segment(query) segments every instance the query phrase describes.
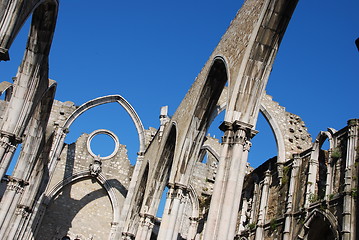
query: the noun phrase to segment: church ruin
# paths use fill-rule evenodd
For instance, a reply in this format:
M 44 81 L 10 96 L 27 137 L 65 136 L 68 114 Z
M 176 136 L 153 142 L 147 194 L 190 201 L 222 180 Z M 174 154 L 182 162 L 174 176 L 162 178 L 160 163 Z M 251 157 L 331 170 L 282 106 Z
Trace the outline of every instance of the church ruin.
M 94 239 L 128 239 L 145 240 L 160 239 L 215 240 L 306 239 L 357 240 L 358 218 L 357 197 L 359 149 L 358 142 L 359 119 L 350 119 L 345 127 L 339 130 L 328 128 L 312 140 L 301 117 L 288 112 L 264 91 L 282 38 L 296 5 L 297 0 L 246 0 L 174 114 L 170 117 L 165 106 L 161 108 L 159 127 L 145 129 L 134 108 L 120 95 L 112 95 L 96 98 L 76 107 L 72 102 L 61 102 L 54 99 L 57 82 L 48 78 L 48 58 L 57 17 L 59 0 L 0 0 L 0 60 L 9 60 L 8 52 L 15 37 L 28 16 L 32 14 L 31 29 L 24 56 L 13 83 L 0 82 L 0 91 L 5 97 L 0 103 L 0 170 L 2 178 L 0 188 L 0 237 L 5 240 Z M 128 159 L 126 146 L 122 145 L 114 133 L 106 129 L 99 129 L 91 133 L 84 133 L 72 145 L 64 142 L 73 122 L 87 110 L 108 103 L 118 103 L 130 116 L 137 131 L 139 143 L 137 161 L 133 166 Z M 260 112 L 264 115 L 274 133 L 277 145 L 277 156 L 266 161 L 255 170 L 247 164 L 251 140 L 257 133 L 255 126 Z M 91 139 L 100 134 L 106 134 L 116 143 L 113 153 L 105 157 L 95 155 L 91 148 Z M 224 122 L 218 127 L 224 132 L 221 141 L 206 134 L 212 122 L 221 112 L 225 112 Z M 23 146 L 12 175 L 5 175 L 18 144 Z M 168 191 L 162 217 L 156 216 L 165 187 Z M 329 141 L 329 150 L 321 149 L 325 140 Z

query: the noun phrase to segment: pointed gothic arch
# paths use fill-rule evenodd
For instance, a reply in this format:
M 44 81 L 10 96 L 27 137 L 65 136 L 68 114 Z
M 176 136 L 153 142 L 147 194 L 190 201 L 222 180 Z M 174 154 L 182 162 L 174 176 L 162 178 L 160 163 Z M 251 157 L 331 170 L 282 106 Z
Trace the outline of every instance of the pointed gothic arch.
M 120 95 L 109 95 L 107 96 L 99 97 L 91 100 L 83 104 L 78 108 L 68 117 L 66 121 L 62 127 L 64 129 L 68 129 L 77 118 L 82 114 L 88 110 L 95 107 L 100 105 L 109 103 L 116 102 L 122 106 L 126 111 L 128 113 L 132 120 L 135 125 L 138 134 L 139 140 L 139 152 L 144 152 L 145 148 L 145 137 L 144 133 L 145 131 L 142 123 L 138 115 L 134 109 L 126 99 Z
M 159 204 L 163 191 L 165 187 L 168 183 L 169 178 L 173 164 L 174 155 L 177 138 L 177 129 L 176 125 L 173 121 L 167 134 L 162 141 L 165 141 L 165 143 L 160 151 L 160 156 L 159 161 L 155 163 L 153 162 L 151 167 L 151 161 L 149 167 L 149 172 L 153 174 L 149 176 L 151 180 L 146 188 L 145 199 L 143 203 L 141 212 L 151 214 L 149 215 L 155 216 L 158 209 Z
M 56 197 L 66 186 L 79 182 L 83 180 L 91 179 L 95 179 L 105 191 L 111 203 L 112 211 L 112 220 L 111 224 L 112 226 L 109 235 L 109 239 L 112 240 L 115 235 L 118 234 L 118 224 L 120 220 L 120 212 L 121 208 L 118 200 L 114 191 L 114 188 L 105 176 L 101 173 L 94 177 L 89 170 L 82 171 L 72 174 L 74 175 L 69 176 L 56 184 L 51 190 L 44 195 L 44 200 L 43 204 L 47 206 L 53 201 Z M 38 227 L 40 226 L 43 219 L 44 213 L 39 222 Z M 36 232 L 39 230 L 37 228 Z
M 298 232 L 297 239 L 304 240 L 319 240 L 323 239 L 330 240 L 340 240 L 340 227 L 335 217 L 331 212 L 327 211 L 323 211 L 315 209 L 311 212 L 310 212 L 305 220 L 303 225 Z

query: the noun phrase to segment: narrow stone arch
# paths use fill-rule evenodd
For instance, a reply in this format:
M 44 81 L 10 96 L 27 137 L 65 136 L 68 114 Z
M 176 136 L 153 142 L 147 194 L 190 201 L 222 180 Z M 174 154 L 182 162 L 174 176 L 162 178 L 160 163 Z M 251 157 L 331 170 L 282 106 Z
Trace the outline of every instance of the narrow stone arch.
M 190 201 L 192 207 L 192 211 L 190 217 L 190 224 L 188 232 L 187 239 L 195 239 L 197 233 L 199 217 L 200 206 L 199 205 L 199 199 L 197 194 L 193 186 L 190 183 L 188 190 L 189 201 Z
M 2 141 L 16 147 L 24 136 L 24 132 L 28 125 L 39 103 L 49 87 L 48 70 L 48 57 L 51 45 L 57 17 L 58 5 L 58 0 L 47 0 L 45 1 L 33 1 L 29 4 L 28 1 L 8 1 L 0 11 L 0 20 L 3 27 L 0 33 L 0 59 L 7 60 L 9 48 L 18 31 L 30 13 L 33 13 L 30 31 L 23 59 L 16 75 L 16 80 L 13 86 L 12 96 L 3 114 L 3 121 L 0 122 L 1 127 L 0 132 L 5 133 L 1 138 Z M 9 147 L 0 147 L 0 156 L 3 166 L 1 169 L 7 169 L 8 164 L 14 153 L 4 155 L 9 149 Z M 0 176 L 4 175 L 2 170 Z
M 192 205 L 192 210 L 191 217 L 194 218 L 198 218 L 199 216 L 200 207 L 199 204 L 198 196 L 193 186 L 190 184 L 188 189 L 189 193 L 189 198 Z
M 36 12 L 36 9 L 40 6 L 44 4 L 50 4 L 55 6 L 55 20 L 56 18 L 58 9 L 59 1 L 57 0 L 38 0 L 36 1 L 32 1 L 29 3 L 26 1 L 8 1 L 0 11 L 0 25 L 2 26 L 0 30 L 0 60 L 10 60 L 8 51 L 17 35 L 20 30 L 25 22 L 31 14 Z M 54 23 L 48 22 L 46 24 L 52 24 Z M 51 34 L 53 34 L 54 27 Z M 29 38 L 33 36 L 30 34 Z
M 13 84 L 9 82 L 5 81 L 4 81 L 0 83 L 0 96 L 6 95 L 4 97 L 4 101 L 8 102 L 9 101 L 10 101 L 13 89 Z
M 273 133 L 276 142 L 277 150 L 277 164 L 282 165 L 290 158 L 293 153 L 298 153 L 298 150 L 291 150 L 291 146 L 294 146 L 294 144 L 290 142 L 289 136 L 295 133 L 302 136 L 305 136 L 305 140 L 301 140 L 298 144 L 303 149 L 307 149 L 312 146 L 311 139 L 305 128 L 304 124 L 299 117 L 295 115 L 285 111 L 285 108 L 279 105 L 277 102 L 273 101 L 271 95 L 264 94 L 261 100 L 259 107 L 259 111 L 264 117 L 271 129 Z M 228 90 L 229 89 L 225 88 L 222 95 L 219 100 L 217 104 L 217 110 L 214 114 L 213 119 L 223 111 L 227 109 L 227 100 Z M 295 129 L 291 129 L 291 125 L 292 117 L 296 118 L 297 125 L 303 125 L 299 130 Z
M 277 162 L 280 163 L 284 163 L 286 160 L 286 151 L 285 146 L 284 137 L 280 129 L 278 121 L 275 118 L 268 110 L 266 106 L 266 105 L 261 103 L 260 107 L 260 111 L 263 115 L 267 121 L 272 130 L 273 131 L 276 142 L 277 150 Z
M 315 209 L 311 212 L 310 212 L 305 220 L 303 225 L 298 232 L 297 237 L 298 240 L 316 240 L 323 239 L 325 238 L 323 237 L 328 237 L 324 239 L 330 240 L 340 240 L 341 238 L 339 233 L 340 231 L 339 226 L 335 217 L 331 212 L 327 211 L 323 211 L 316 209 Z M 316 222 L 319 218 L 321 220 L 320 225 L 322 222 L 328 226 L 319 226 L 324 228 L 326 232 L 319 230 L 321 229 L 316 228 L 315 232 L 319 233 L 322 236 L 318 236 L 319 238 L 310 235 L 311 233 L 311 228 L 312 224 Z
M 185 185 L 188 184 L 190 175 L 194 162 L 197 158 L 206 133 L 212 122 L 217 111 L 218 113 L 217 104 L 225 88 L 225 85 L 228 81 L 229 72 L 225 58 L 219 56 L 215 56 L 212 61 L 203 80 L 203 83 L 198 91 L 198 97 L 195 102 L 193 114 L 191 119 L 191 123 L 188 128 L 183 142 L 179 143 L 183 145 L 177 149 L 183 149 L 175 158 L 174 172 L 180 172 L 175 176 L 171 174 L 170 181 L 173 182 L 177 182 Z
M 218 162 L 220 157 L 218 152 L 211 146 L 210 145 L 205 143 L 201 148 L 201 150 L 203 150 L 207 151 L 213 155 L 213 156 L 217 161 Z
M 176 146 L 177 138 L 177 128 L 176 124 L 172 121 L 171 126 L 162 149 L 161 148 L 159 160 L 156 165 L 151 165 L 151 161 L 149 167 L 150 167 L 149 172 L 152 173 L 150 177 L 151 180 L 148 185 L 146 189 L 146 199 L 143 203 L 141 212 L 148 213 L 154 216 L 156 215 L 163 190 L 168 183 L 171 172 L 173 166 L 174 154 Z
M 259 111 L 261 112 L 272 130 L 274 137 L 276 141 L 277 151 L 277 162 L 280 163 L 284 163 L 286 160 L 286 151 L 284 138 L 283 134 L 280 129 L 279 124 L 277 120 L 269 110 L 265 104 L 261 103 Z M 217 115 L 218 115 L 223 111 L 225 110 L 227 106 L 227 102 L 221 101 L 217 106 Z M 215 117 L 214 115 L 213 120 Z
M 312 150 L 311 159 L 318 159 L 319 155 L 319 152 L 325 140 L 328 139 L 329 143 L 329 148 L 332 149 L 334 148 L 334 142 L 333 137 L 331 132 L 327 131 L 320 131 L 320 132 L 317 136 L 313 144 Z
M 198 129 L 204 128 L 208 128 L 208 127 L 211 122 L 212 115 L 216 107 L 218 101 L 228 80 L 228 70 L 227 65 L 223 57 L 218 56 L 213 59 L 212 65 L 209 70 L 207 75 L 206 80 L 199 95 L 199 99 L 198 99 L 194 114 L 200 121 Z
M 146 192 L 149 179 L 149 164 L 150 163 L 146 162 L 145 166 L 142 170 L 142 172 L 138 175 L 142 177 L 138 181 L 138 185 L 136 189 L 136 191 L 131 192 L 135 192 L 133 197 L 134 201 L 130 204 L 125 205 L 123 209 L 122 210 L 122 217 L 128 219 L 121 219 L 121 221 L 125 221 L 125 227 L 124 225 L 122 232 L 126 234 L 130 233 L 131 234 L 135 233 L 138 227 L 140 220 L 140 216 L 139 214 L 143 205 L 144 201 L 144 196 Z
M 308 187 L 308 193 L 310 192 L 316 194 L 320 199 L 324 198 L 328 198 L 332 192 L 333 184 L 333 167 L 332 169 L 333 160 L 331 156 L 332 150 L 334 149 L 334 145 L 333 134 L 336 130 L 330 129 L 330 131 L 323 131 L 319 132 L 313 144 L 312 150 L 310 158 L 310 162 L 308 178 L 310 182 L 315 183 Z M 325 157 L 325 152 L 321 149 L 323 144 L 328 138 L 329 144 L 329 151 Z
M 145 136 L 144 132 L 145 132 L 143 125 L 138 115 L 134 109 L 127 100 L 120 95 L 110 95 L 106 96 L 100 97 L 89 101 L 83 104 L 72 113 L 68 118 L 62 127 L 64 129 L 68 129 L 77 118 L 82 114 L 88 110 L 94 107 L 105 104 L 110 103 L 116 102 L 120 104 L 126 111 L 129 115 L 134 123 L 137 131 L 138 132 L 139 142 L 140 147 L 139 148 L 139 152 L 144 152 L 145 148 Z

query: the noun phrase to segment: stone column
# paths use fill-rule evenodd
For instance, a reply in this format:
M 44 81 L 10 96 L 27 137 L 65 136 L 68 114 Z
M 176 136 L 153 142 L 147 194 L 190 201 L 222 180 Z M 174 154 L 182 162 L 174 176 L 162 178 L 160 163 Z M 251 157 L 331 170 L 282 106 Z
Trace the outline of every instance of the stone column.
M 248 205 L 248 201 L 246 196 L 243 196 L 242 201 L 241 217 L 240 218 L 239 228 L 237 234 L 239 234 L 243 231 L 245 230 L 244 223 L 246 222 L 247 218 Z
M 263 184 L 261 197 L 259 211 L 257 223 L 255 236 L 255 240 L 262 240 L 263 238 L 263 232 L 264 228 L 266 211 L 268 203 L 269 186 L 271 179 L 270 171 L 268 169 L 265 173 L 265 177 L 263 181 Z
M 251 125 L 236 120 L 234 123 L 225 122 L 219 127 L 224 133 L 222 141 L 223 148 L 219 162 L 218 171 L 214 187 L 204 238 L 210 240 L 210 239 L 233 240 L 235 233 L 240 201 L 245 174 L 248 155 L 249 150 L 251 145 L 250 140 L 254 133 Z
M 138 231 L 136 235 L 136 240 L 149 240 L 151 236 L 153 227 L 154 225 L 154 216 L 147 214 L 143 214 L 141 217 L 140 221 L 140 225 L 138 229 Z
M 249 223 L 254 223 L 255 221 L 256 211 L 257 209 L 255 205 L 256 204 L 259 193 L 259 187 L 258 182 L 254 182 L 253 198 L 251 202 L 251 207 Z
M 139 175 L 142 168 L 143 163 L 144 159 L 144 153 L 139 151 L 137 159 L 128 189 L 128 191 L 121 213 L 119 225 L 119 231 L 121 232 L 125 232 L 130 231 L 129 227 L 131 224 L 130 225 L 131 217 L 131 210 L 134 206 L 133 201 L 135 201 L 135 195 L 136 197 L 135 191 L 137 186 L 141 181 L 140 177 Z
M 298 154 L 294 154 L 294 160 L 292 165 L 291 174 L 289 185 L 289 188 L 287 198 L 286 206 L 285 219 L 283 235 L 283 240 L 287 240 L 291 239 L 292 228 L 291 230 L 292 223 L 293 200 L 293 198 L 294 192 L 297 180 L 297 176 L 298 170 L 300 163 L 301 160 Z
M 19 237 L 19 239 L 24 239 L 33 240 L 36 230 L 33 229 L 32 226 L 38 226 L 41 222 L 42 220 L 50 200 L 49 199 L 44 197 L 44 193 L 37 202 L 35 206 L 32 210 L 34 212 L 32 212 L 27 220 L 27 222 Z
M 7 214 L 14 212 L 16 208 L 16 204 L 12 204 L 18 202 L 20 197 L 24 190 L 24 187 L 29 184 L 23 180 L 9 177 L 9 181 L 10 180 L 7 186 L 7 188 L 3 197 L 3 199 L 0 210 L 0 236 L 5 236 L 5 232 L 10 222 L 12 215 L 13 214 Z
M 332 150 L 333 149 L 329 149 L 328 154 L 328 158 L 329 160 L 327 166 L 327 175 L 326 182 L 325 197 L 326 201 L 329 201 L 329 195 L 332 194 L 332 186 L 333 178 L 332 180 L 333 172 L 333 160 L 331 156 Z
M 319 165 L 318 160 L 313 157 L 313 155 L 318 155 L 316 154 L 315 153 L 316 149 L 312 149 L 311 158 L 309 162 L 309 167 L 307 181 L 306 195 L 305 198 L 304 208 L 307 209 L 309 208 L 311 197 L 312 199 L 315 195 L 315 190 L 317 178 L 318 166 Z
M 352 212 L 355 212 L 355 209 L 353 201 L 352 192 L 353 191 L 352 186 L 352 168 L 356 158 L 358 146 L 359 119 L 352 119 L 348 121 L 348 138 L 347 142 L 346 165 L 345 171 L 344 190 L 343 216 L 342 233 L 342 240 L 354 240 L 355 234 L 352 233 L 352 231 L 355 231 L 355 220 L 354 213 L 352 216 Z
M 1 158 L 0 165 L 0 176 L 2 179 L 5 175 L 15 151 L 18 144 L 21 143 L 21 139 L 12 134 L 1 131 L 0 133 L 1 137 L 0 144 L 0 160 Z
M 196 236 L 198 227 L 198 224 L 199 218 L 194 217 L 190 217 L 190 225 L 187 236 L 187 240 L 194 240 Z
M 30 209 L 28 206 L 22 205 L 18 205 L 16 209 L 15 216 L 15 218 L 13 222 L 13 226 L 20 226 L 20 222 L 22 222 L 28 218 L 30 214 Z M 5 234 L 7 237 L 7 239 L 21 239 L 15 236 L 16 235 L 18 235 L 20 229 L 16 228 L 17 227 L 13 227 L 9 229 L 7 229 L 11 231 L 10 232 Z
M 135 239 L 135 235 L 131 233 L 127 232 L 123 232 L 122 235 L 121 239 L 124 240 L 134 240 Z
M 178 238 L 178 235 L 181 229 L 182 223 L 183 225 L 184 215 L 184 210 L 188 202 L 189 198 L 187 188 L 184 188 L 182 191 L 182 195 L 180 204 L 177 219 L 175 223 L 174 230 L 174 231 L 172 235 L 172 239 L 175 240 L 179 239 Z
M 166 240 L 177 239 L 177 236 L 181 222 L 179 219 L 182 215 L 184 206 L 186 202 L 187 196 L 187 191 L 185 186 L 176 184 L 171 186 L 167 195 L 166 203 L 163 215 L 159 232 L 158 237 L 159 240 Z

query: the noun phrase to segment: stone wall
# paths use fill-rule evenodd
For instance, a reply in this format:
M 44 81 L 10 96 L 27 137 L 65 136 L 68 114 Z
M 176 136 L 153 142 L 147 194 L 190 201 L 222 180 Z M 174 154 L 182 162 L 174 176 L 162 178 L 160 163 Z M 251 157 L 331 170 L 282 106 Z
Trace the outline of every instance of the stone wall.
M 113 158 L 102 160 L 102 168 L 101 175 L 106 179 L 104 183 L 100 183 L 98 179 L 89 172 L 89 165 L 93 164 L 94 158 L 88 151 L 87 146 L 88 134 L 82 134 L 75 143 L 69 144 L 64 147 L 54 173 L 48 185 L 48 189 L 47 194 L 49 197 L 47 209 L 42 221 L 40 229 L 36 239 L 59 239 L 64 236 L 69 235 L 73 240 L 76 236 L 81 239 L 108 239 L 114 218 L 114 203 L 105 189 L 104 184 L 108 185 L 114 191 L 118 209 L 120 209 L 125 199 L 133 168 L 128 159 L 125 145 L 120 145 L 118 151 Z M 73 177 L 82 174 L 79 178 Z

